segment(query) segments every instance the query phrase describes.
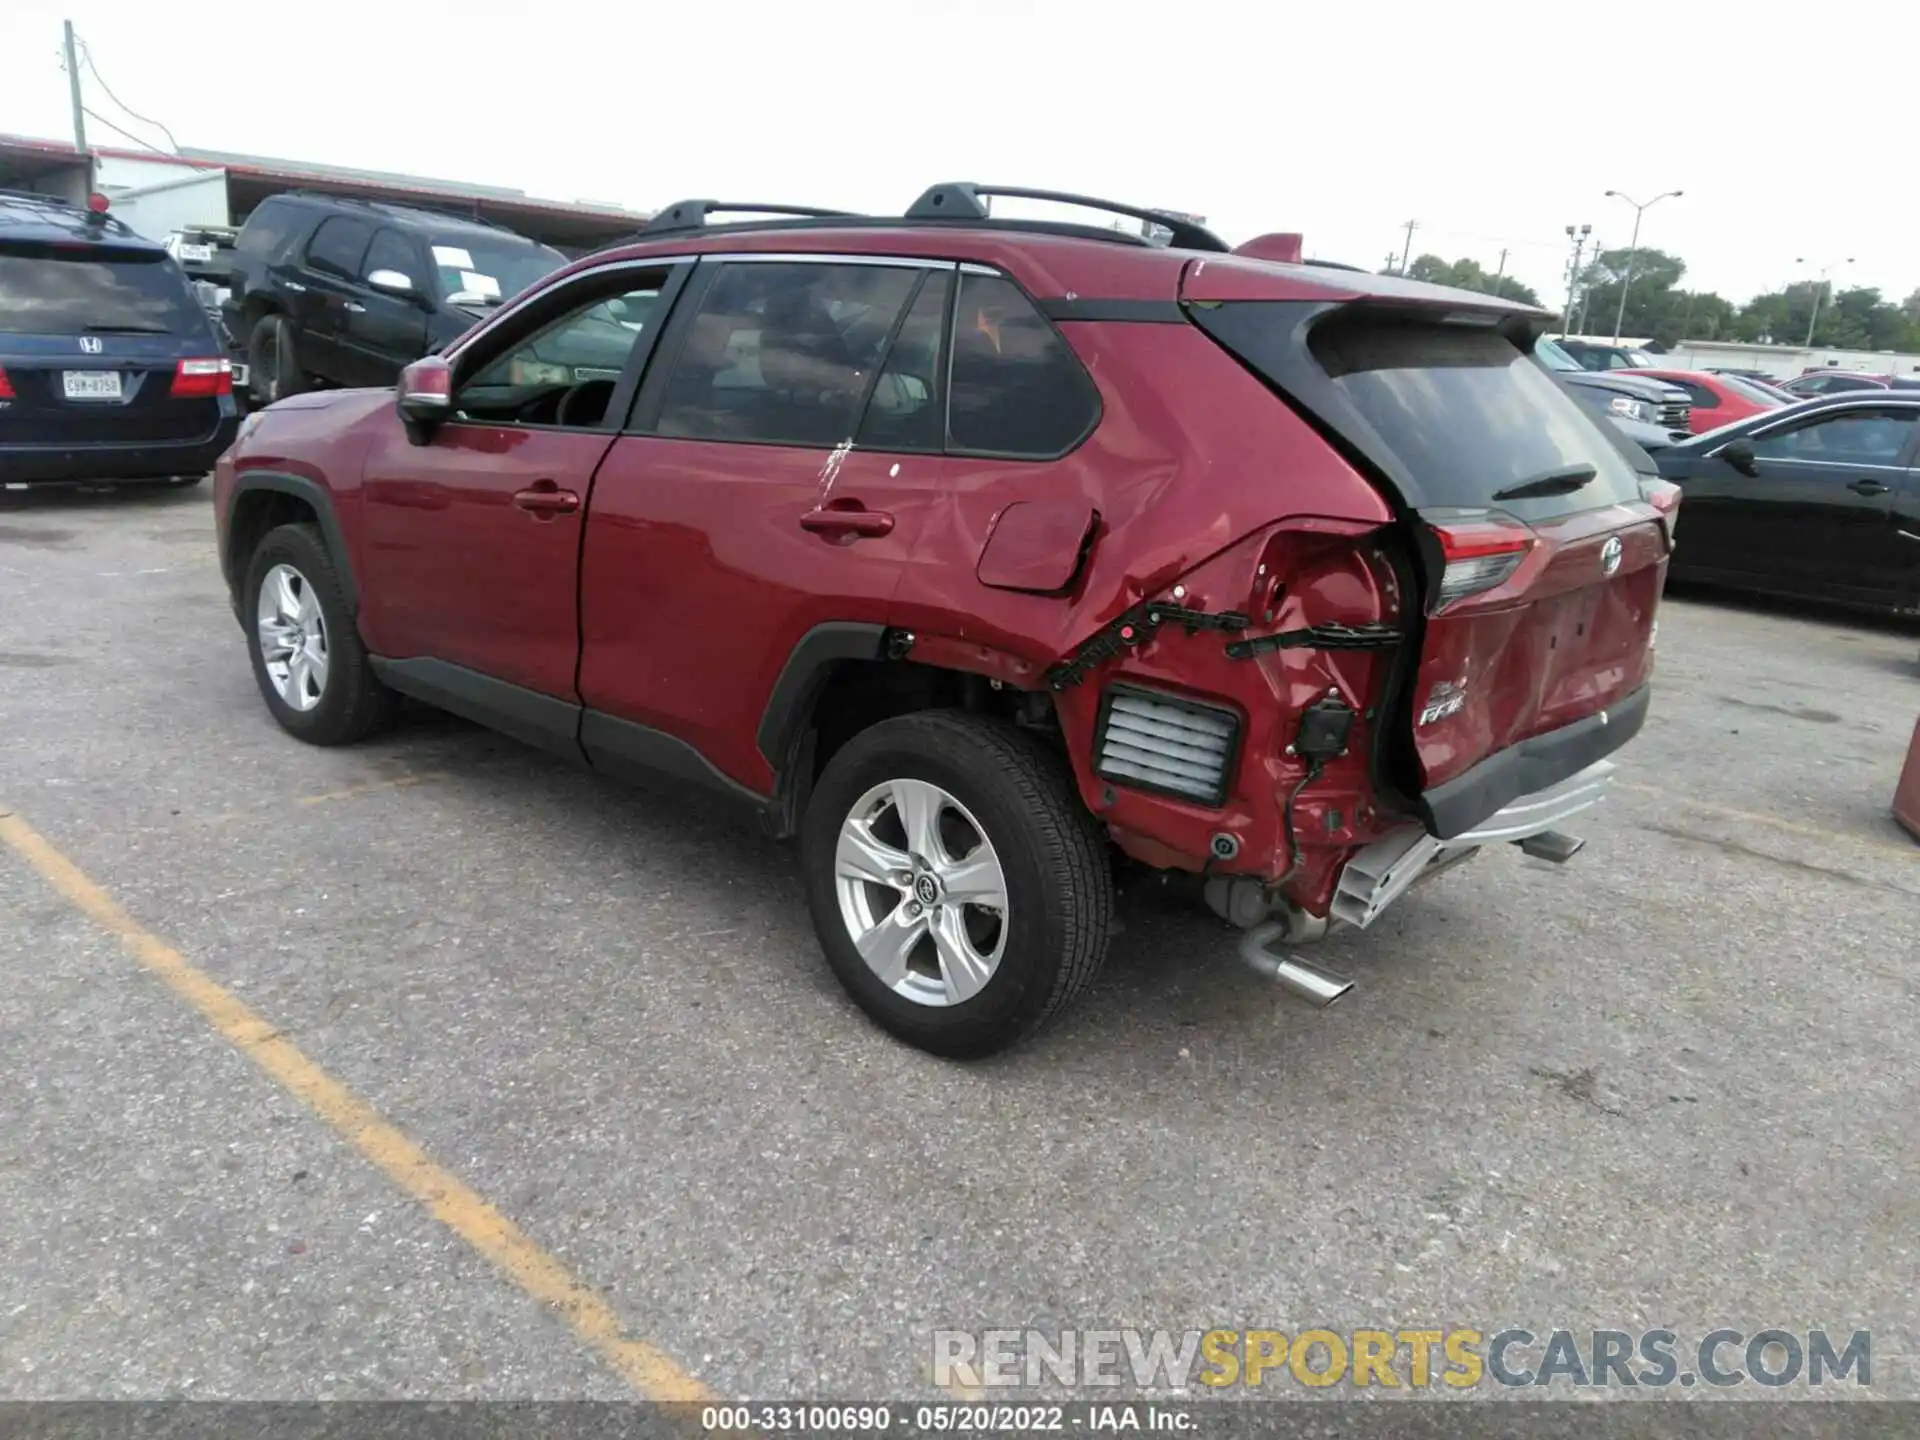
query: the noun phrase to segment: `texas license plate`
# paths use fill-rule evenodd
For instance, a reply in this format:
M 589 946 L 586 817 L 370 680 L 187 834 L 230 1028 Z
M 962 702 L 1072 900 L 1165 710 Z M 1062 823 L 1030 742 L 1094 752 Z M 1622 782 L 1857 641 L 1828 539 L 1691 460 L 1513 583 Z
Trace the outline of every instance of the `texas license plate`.
M 178 258 L 184 262 L 207 263 L 213 259 L 214 246 L 208 244 L 182 243 L 178 245 Z
M 122 399 L 122 376 L 116 371 L 68 371 L 63 374 L 64 395 L 68 400 L 115 401 Z

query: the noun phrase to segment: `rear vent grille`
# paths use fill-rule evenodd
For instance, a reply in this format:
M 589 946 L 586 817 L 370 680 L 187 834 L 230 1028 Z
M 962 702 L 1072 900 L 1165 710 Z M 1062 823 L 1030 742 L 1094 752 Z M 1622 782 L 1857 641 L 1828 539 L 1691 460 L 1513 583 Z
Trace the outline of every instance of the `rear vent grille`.
M 1238 719 L 1234 712 L 1154 692 L 1116 686 L 1107 690 L 1096 745 L 1096 770 L 1102 777 L 1136 787 L 1216 804 L 1225 799 L 1238 737 Z

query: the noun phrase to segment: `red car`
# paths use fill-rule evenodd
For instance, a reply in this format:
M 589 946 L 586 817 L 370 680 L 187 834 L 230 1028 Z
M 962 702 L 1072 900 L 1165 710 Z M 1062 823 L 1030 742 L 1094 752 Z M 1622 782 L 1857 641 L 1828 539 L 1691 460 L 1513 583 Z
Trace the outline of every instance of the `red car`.
M 318 745 L 350 742 L 389 722 L 402 693 L 439 704 L 610 775 L 675 776 L 737 800 L 798 845 L 805 888 L 826 958 L 857 1002 L 893 1033 L 943 1055 L 981 1055 L 1034 1030 L 1086 987 L 1112 930 L 1112 853 L 1187 877 L 1237 924 L 1248 963 L 1322 1004 L 1349 985 L 1287 951 L 1336 923 L 1364 927 L 1417 880 L 1495 841 L 1564 861 L 1581 843 L 1554 830 L 1606 790 L 1612 754 L 1642 727 L 1677 488 L 1642 473 L 1529 356 L 1547 315 L 1473 292 L 1236 255 L 1194 221 L 1082 199 L 1160 227 L 1166 246 L 1103 226 L 989 218 L 987 194 L 1056 195 L 942 184 L 899 219 L 830 215 L 709 226 L 710 201 L 672 206 L 631 242 L 546 277 L 387 390 L 348 390 L 291 397 L 254 416 L 216 474 L 219 549 L 265 705 L 288 732 Z M 606 365 L 609 335 L 626 335 L 624 364 Z
M 1649 369 L 1634 371 L 1636 375 L 1665 381 L 1687 391 L 1692 401 L 1689 423 L 1692 434 L 1699 435 L 1766 410 L 1781 408 L 1791 403 L 1793 399 L 1776 392 L 1769 386 L 1725 373 Z

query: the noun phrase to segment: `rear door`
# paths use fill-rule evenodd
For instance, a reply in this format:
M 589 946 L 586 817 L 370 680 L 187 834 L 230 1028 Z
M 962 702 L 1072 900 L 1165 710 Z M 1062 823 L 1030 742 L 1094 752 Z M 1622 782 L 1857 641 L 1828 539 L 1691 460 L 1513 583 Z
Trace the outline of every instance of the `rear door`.
M 1667 562 L 1669 535 L 1628 456 L 1524 351 L 1532 349 L 1526 316 L 1480 306 L 1473 296 L 1385 286 L 1390 294 L 1351 301 L 1201 304 L 1191 312 L 1198 323 L 1373 464 L 1377 481 L 1397 500 L 1419 558 L 1425 620 L 1404 723 L 1431 827 L 1444 836 L 1465 830 L 1517 796 L 1555 784 L 1629 738 L 1643 718 L 1651 663 L 1650 641 Z M 1210 298 L 1189 276 L 1188 298 Z
M 615 443 L 595 484 L 582 561 L 580 695 L 589 712 L 582 740 L 595 763 L 618 769 L 627 753 L 645 753 L 660 732 L 691 746 L 731 779 L 760 793 L 769 793 L 777 760 L 760 752 L 755 729 L 782 667 L 802 637 L 820 625 L 884 626 L 902 570 L 936 495 L 903 469 L 939 463 L 855 446 L 861 412 L 897 331 L 936 350 L 953 266 L 935 262 L 821 255 L 706 259 L 676 309 L 628 432 Z M 929 420 L 932 388 L 921 380 L 897 377 L 888 389 L 903 427 L 916 404 Z
M 374 225 L 356 216 L 334 215 L 322 221 L 307 244 L 298 282 L 303 288 L 288 297 L 296 320 L 295 356 L 302 369 L 339 383 L 352 374 L 354 364 L 345 343 L 351 303 L 359 303 L 361 265 L 373 237 Z
M 218 377 L 206 369 L 221 356 L 209 326 L 177 265 L 158 250 L 108 245 L 0 243 L 0 436 L 0 448 L 15 445 L 62 449 L 193 441 L 211 437 L 221 419 Z M 183 378 L 182 361 L 195 361 Z

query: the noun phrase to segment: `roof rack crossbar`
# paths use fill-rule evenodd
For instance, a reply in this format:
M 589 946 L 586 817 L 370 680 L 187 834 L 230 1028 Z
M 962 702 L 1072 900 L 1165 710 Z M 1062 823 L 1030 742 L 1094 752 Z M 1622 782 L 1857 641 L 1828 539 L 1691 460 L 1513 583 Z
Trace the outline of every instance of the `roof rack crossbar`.
M 1231 247 L 1203 225 L 1170 213 L 1082 195 L 1039 189 L 960 182 L 946 182 L 933 185 L 920 196 L 907 211 L 907 218 L 924 220 L 991 219 L 987 199 L 995 196 L 1036 200 L 1073 205 L 1140 220 L 1169 230 L 1172 247 L 1228 253 Z
M 865 218 L 848 211 L 816 207 L 740 202 L 728 202 L 709 199 L 693 199 L 677 202 L 664 208 L 648 219 L 636 234 L 641 236 L 704 227 L 715 214 L 756 214 L 814 219 L 848 219 Z

